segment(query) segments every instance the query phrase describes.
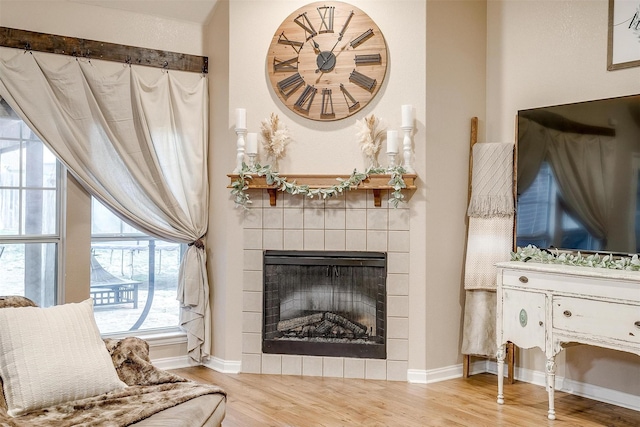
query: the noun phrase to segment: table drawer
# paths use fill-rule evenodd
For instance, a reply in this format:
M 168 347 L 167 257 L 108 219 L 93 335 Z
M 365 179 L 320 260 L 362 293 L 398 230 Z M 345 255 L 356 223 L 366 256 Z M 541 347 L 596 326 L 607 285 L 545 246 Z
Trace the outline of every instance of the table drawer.
M 503 307 L 502 324 L 503 342 L 510 341 L 522 348 L 527 348 L 538 347 L 544 351 L 545 349 L 545 295 L 541 293 L 530 292 L 519 290 L 503 289 Z
M 632 342 L 640 344 L 640 306 L 623 304 L 611 302 L 558 296 L 553 296 L 553 327 L 560 330 L 592 335 L 596 337 L 603 337 Z
M 546 291 L 554 293 L 573 294 L 583 297 L 602 298 L 613 298 L 625 302 L 640 304 L 640 289 L 637 282 L 633 282 L 626 280 L 618 280 L 608 279 L 603 282 L 603 278 L 572 275 L 561 275 L 529 270 L 502 270 L 502 286 L 518 288 L 529 290 Z M 605 269 L 586 267 L 579 267 L 580 270 L 596 271 Z

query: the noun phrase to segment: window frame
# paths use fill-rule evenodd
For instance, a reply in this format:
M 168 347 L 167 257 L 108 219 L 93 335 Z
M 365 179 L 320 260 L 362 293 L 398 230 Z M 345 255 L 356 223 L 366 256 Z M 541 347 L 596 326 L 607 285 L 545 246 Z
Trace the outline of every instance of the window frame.
M 186 332 L 182 329 L 179 324 L 173 326 L 139 329 L 124 331 L 101 333 L 103 337 L 118 339 L 133 335 L 140 337 L 153 342 L 157 345 L 166 345 L 186 342 Z M 93 211 L 95 203 L 102 203 L 97 199 L 90 195 L 91 201 L 91 222 L 90 243 L 92 249 L 94 243 L 105 242 L 112 242 L 147 241 L 161 241 L 163 240 L 138 231 L 134 233 L 126 233 L 122 232 L 124 225 L 136 229 L 125 223 L 125 221 L 119 218 L 121 224 L 119 233 L 99 233 L 93 234 Z M 180 244 L 180 259 L 184 254 L 184 244 Z M 176 290 L 178 285 L 176 282 Z
M 52 243 L 56 245 L 55 266 L 56 270 L 55 274 L 56 282 L 52 291 L 53 299 L 53 305 L 57 305 L 64 301 L 66 248 L 65 239 L 66 235 L 67 189 L 67 168 L 33 130 L 29 129 L 36 139 L 23 137 L 23 127 L 30 127 L 20 118 L 15 118 L 21 122 L 20 138 L 10 137 L 2 137 L 3 140 L 14 140 L 19 142 L 19 177 L 19 186 L 0 185 L 0 190 L 15 190 L 19 192 L 19 210 L 18 233 L 10 235 L 0 234 L 0 244 L 4 243 L 8 245 L 31 244 L 45 244 Z M 23 208 L 26 209 L 23 193 L 27 190 L 38 190 L 55 191 L 55 210 L 56 214 L 55 225 L 55 232 L 51 234 L 27 234 L 23 229 Z M 24 182 L 23 177 L 29 167 L 24 156 L 25 142 L 39 142 L 45 148 L 54 155 L 56 167 L 56 184 L 54 188 L 42 186 L 29 186 Z

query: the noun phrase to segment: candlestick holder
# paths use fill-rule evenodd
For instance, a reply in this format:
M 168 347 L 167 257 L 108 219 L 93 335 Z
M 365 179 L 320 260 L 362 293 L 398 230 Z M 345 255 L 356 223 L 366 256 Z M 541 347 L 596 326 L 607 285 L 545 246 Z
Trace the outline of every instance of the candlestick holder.
M 396 164 L 396 157 L 398 153 L 392 152 L 387 152 L 388 160 L 388 166 L 389 168 L 393 168 Z
M 415 173 L 415 172 L 411 164 L 412 152 L 412 136 L 413 126 L 401 126 L 404 133 L 403 144 L 403 152 L 404 164 L 403 166 L 407 173 Z
M 236 163 L 236 167 L 233 173 L 239 173 L 242 169 L 242 165 L 244 161 L 245 145 L 245 136 L 247 132 L 247 128 L 236 128 L 235 131 L 237 135 L 237 148 Z
M 256 159 L 257 153 L 247 153 L 248 159 L 248 165 L 251 169 L 252 168 L 254 167 L 256 163 Z

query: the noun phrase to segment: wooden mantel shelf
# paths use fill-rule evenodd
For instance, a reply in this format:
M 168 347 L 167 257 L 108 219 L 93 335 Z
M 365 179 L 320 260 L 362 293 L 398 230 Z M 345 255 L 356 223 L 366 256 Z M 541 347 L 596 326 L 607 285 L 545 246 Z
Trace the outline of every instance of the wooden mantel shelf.
M 351 175 L 334 175 L 312 174 L 288 174 L 286 177 L 288 182 L 295 182 L 299 185 L 308 185 L 311 189 L 328 188 L 336 184 L 338 178 L 347 180 Z M 388 190 L 394 188 L 388 184 L 392 176 L 388 174 L 371 175 L 361 183 L 356 188 L 351 190 L 372 190 L 374 197 L 374 204 L 377 208 L 381 206 L 381 190 Z M 260 176 L 252 175 L 252 179 L 248 185 L 248 189 L 264 189 L 268 191 L 270 198 L 270 206 L 276 206 L 276 202 L 278 189 L 273 185 L 267 184 L 265 176 Z M 406 190 L 413 190 L 416 188 L 415 184 L 416 174 L 403 174 L 403 179 L 406 185 Z M 227 174 L 232 182 L 238 179 L 239 174 Z

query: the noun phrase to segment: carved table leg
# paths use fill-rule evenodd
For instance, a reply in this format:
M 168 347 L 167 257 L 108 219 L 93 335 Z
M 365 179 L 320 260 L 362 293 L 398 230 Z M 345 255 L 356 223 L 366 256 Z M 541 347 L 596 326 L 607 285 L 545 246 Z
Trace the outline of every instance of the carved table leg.
M 554 404 L 555 380 L 555 376 L 556 368 L 555 357 L 551 357 L 547 359 L 546 366 L 547 382 L 549 402 L 548 419 L 552 420 L 556 420 Z
M 504 371 L 505 349 L 505 345 L 501 345 L 498 350 L 496 357 L 497 357 L 498 381 L 498 389 L 497 404 L 504 404 L 503 384 L 504 376 Z

